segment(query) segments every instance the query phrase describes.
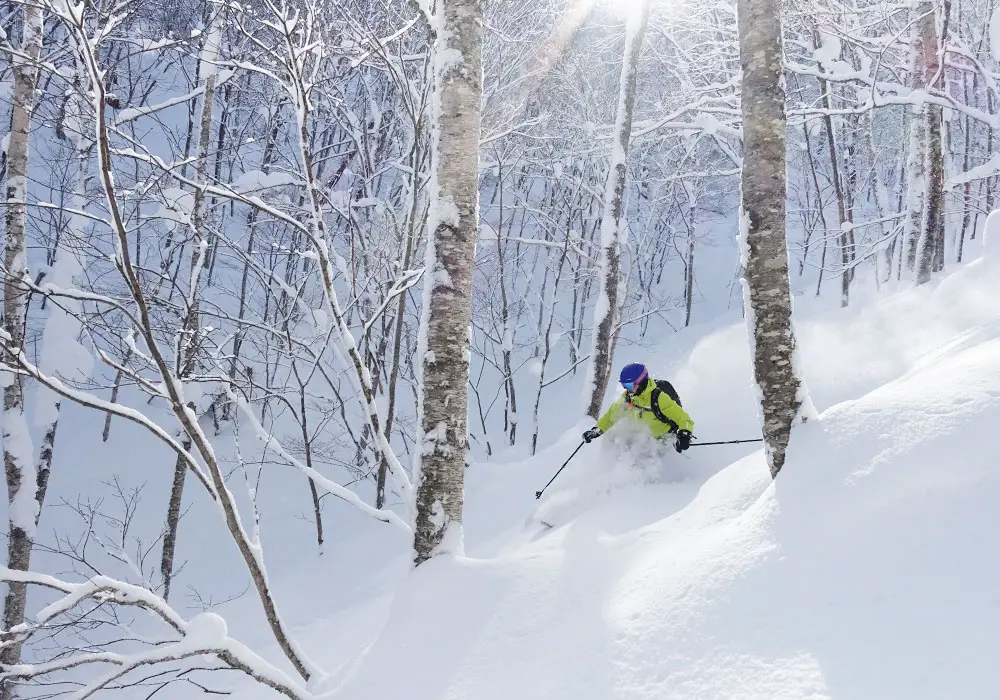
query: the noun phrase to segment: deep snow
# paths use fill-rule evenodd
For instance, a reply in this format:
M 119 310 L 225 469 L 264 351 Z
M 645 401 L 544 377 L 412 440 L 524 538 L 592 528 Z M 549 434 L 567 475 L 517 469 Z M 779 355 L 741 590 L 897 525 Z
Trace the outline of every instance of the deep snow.
M 409 573 L 409 544 L 400 532 L 338 503 L 323 556 L 309 552 L 309 524 L 269 514 L 309 507 L 304 478 L 293 470 L 267 471 L 259 488 L 264 552 L 283 615 L 309 656 L 331 674 L 312 689 L 339 699 L 398 698 L 417 700 L 723 698 L 908 700 L 994 697 L 1000 680 L 994 639 L 1000 624 L 1000 568 L 993 561 L 991 541 L 1000 528 L 998 457 L 1000 453 L 1000 261 L 991 256 L 967 264 L 921 289 L 906 288 L 845 310 L 823 308 L 803 297 L 796 297 L 797 324 L 809 388 L 822 418 L 797 430 L 784 471 L 772 484 L 758 446 L 702 447 L 677 456 L 615 430 L 583 449 L 539 501 L 534 496 L 579 443 L 582 421 L 533 458 L 471 465 L 467 475 L 465 557 L 439 559 Z M 758 429 L 744 326 L 732 319 L 679 332 L 649 360 L 655 376 L 667 376 L 679 390 L 701 440 L 755 437 Z M 242 591 L 246 581 L 205 498 L 195 497 L 181 533 L 205 545 L 185 550 L 190 580 L 217 596 L 206 602 L 187 590 L 175 601 L 186 614 L 205 605 L 225 618 L 228 632 L 285 669 L 251 595 L 221 600 Z M 101 464 L 100 414 L 88 414 L 75 453 L 92 470 L 128 467 L 127 463 Z M 275 697 L 273 692 L 237 676 L 203 673 L 197 679 L 243 700 Z M 80 467 L 65 488 L 84 490 L 96 477 Z M 191 686 L 173 685 L 156 694 L 159 699 L 191 697 Z M 115 422 L 117 439 L 143 441 L 136 428 Z M 40 554 L 42 570 L 66 565 Z
M 821 420 L 798 429 L 783 474 L 771 483 L 761 452 L 753 446 L 693 449 L 683 455 L 621 452 L 612 433 L 584 449 L 538 502 L 534 496 L 578 444 L 584 421 L 535 458 L 518 462 L 473 465 L 468 472 L 466 556 L 432 561 L 408 576 L 404 543 L 353 538 L 327 552 L 334 594 L 311 600 L 316 619 L 299 629 L 303 644 L 333 671 L 323 689 L 347 700 L 405 697 L 410 700 L 725 698 L 927 700 L 994 697 L 1000 676 L 995 638 L 1000 625 L 1000 567 L 994 562 L 992 540 L 1000 529 L 1000 433 L 1000 308 L 1000 269 L 993 260 L 977 260 L 924 289 L 904 289 L 862 308 L 819 312 L 799 323 L 806 368 Z M 677 383 L 703 440 L 752 436 L 756 420 L 749 386 L 747 350 L 739 323 L 717 329 L 663 353 L 656 367 Z M 241 685 L 240 698 L 267 697 L 269 692 Z M 354 581 L 354 596 L 342 596 L 344 581 Z M 384 554 L 395 546 L 399 556 L 387 565 Z

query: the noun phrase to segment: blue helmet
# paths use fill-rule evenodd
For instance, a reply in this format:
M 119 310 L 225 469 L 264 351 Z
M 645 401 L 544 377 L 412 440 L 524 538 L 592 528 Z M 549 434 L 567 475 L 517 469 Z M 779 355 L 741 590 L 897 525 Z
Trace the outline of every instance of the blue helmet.
M 622 386 L 628 391 L 632 391 L 644 381 L 648 376 L 647 368 L 642 363 L 632 363 L 625 366 L 621 371 L 619 380 Z

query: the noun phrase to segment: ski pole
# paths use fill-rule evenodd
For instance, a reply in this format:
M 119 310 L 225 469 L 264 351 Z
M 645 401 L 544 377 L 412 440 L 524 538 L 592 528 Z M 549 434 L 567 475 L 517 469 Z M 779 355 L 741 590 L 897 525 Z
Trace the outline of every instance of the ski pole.
M 735 440 L 727 441 L 705 442 L 696 442 L 691 444 L 691 447 L 702 446 L 749 443 L 761 442 L 765 441 L 761 438 L 759 439 Z
M 583 441 L 563 464 L 542 490 L 536 492 L 536 499 L 540 499 L 541 495 L 556 478 L 568 464 L 578 451 L 582 448 L 586 441 Z

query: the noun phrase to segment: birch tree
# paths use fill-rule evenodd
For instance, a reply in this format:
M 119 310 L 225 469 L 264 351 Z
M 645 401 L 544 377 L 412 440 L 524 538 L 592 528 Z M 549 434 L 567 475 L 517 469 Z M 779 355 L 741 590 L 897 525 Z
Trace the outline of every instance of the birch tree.
M 921 125 L 915 128 L 921 136 L 920 150 L 913 157 L 922 158 L 921 179 L 910 181 L 924 197 L 919 228 L 911 242 L 916 266 L 915 275 L 918 285 L 929 281 L 933 272 L 937 270 L 936 260 L 940 257 L 943 262 L 944 234 L 944 186 L 943 109 L 940 105 L 924 103 L 913 119 Z M 936 14 L 933 3 L 927 0 L 921 0 L 915 4 L 914 79 L 921 90 L 940 90 L 944 69 L 942 65 Z
M 21 283 L 27 272 L 26 247 L 27 201 L 30 133 L 39 73 L 39 59 L 43 42 L 44 18 L 41 6 L 31 3 L 24 3 L 21 50 L 10 50 L 13 66 L 12 116 L 7 153 L 4 271 L 4 344 L 7 352 L 19 352 L 24 346 L 26 288 Z M 25 377 L 12 377 L 4 387 L 4 413 L 2 433 L 5 472 L 8 492 L 8 569 L 28 571 L 37 521 L 47 485 L 33 463 L 33 450 L 25 414 Z M 24 621 L 27 589 L 23 583 L 9 581 L 4 602 L 4 630 L 10 630 Z M 18 664 L 21 653 L 21 641 L 7 638 L 0 654 L 0 665 Z M 13 685 L 1 680 L 0 698 L 14 698 Z
M 433 33 L 433 92 L 431 104 L 431 181 L 429 185 L 430 211 L 428 216 L 422 340 L 421 361 L 417 487 L 414 538 L 415 561 L 418 565 L 436 554 L 461 551 L 464 473 L 468 448 L 467 406 L 469 369 L 469 328 L 472 304 L 472 273 L 479 219 L 478 179 L 482 89 L 482 0 L 440 0 L 427 16 Z
M 776 477 L 783 466 L 792 426 L 809 415 L 810 405 L 797 363 L 796 340 L 793 327 L 786 238 L 786 191 L 785 96 L 783 87 L 780 0 L 739 0 L 737 8 L 741 64 L 743 71 L 741 106 L 743 121 L 743 158 L 741 180 L 740 243 L 745 270 L 744 289 L 745 316 L 754 351 L 754 375 L 758 386 L 766 456 L 772 477 Z
M 200 337 L 199 307 L 201 299 L 202 275 L 208 250 L 205 187 L 208 183 L 209 155 L 217 79 L 222 35 L 219 17 L 208 17 L 209 25 L 199 62 L 198 72 L 203 90 L 202 108 L 198 128 L 198 138 L 196 156 L 196 184 L 194 188 L 194 202 L 190 225 L 191 234 L 190 284 L 186 302 L 184 326 L 179 338 L 178 375 L 182 380 L 191 376 L 194 371 L 199 353 Z M 168 506 L 161 560 L 161 573 L 164 588 L 163 597 L 168 601 L 173 574 L 175 551 L 187 466 L 183 458 L 177 457 Z M 191 439 L 182 436 L 182 443 L 187 451 L 191 449 Z
M 627 170 L 626 169 L 636 95 L 636 80 L 640 54 L 649 14 L 649 0 L 641 0 L 628 19 L 613 137 L 612 149 L 604 196 L 600 241 L 600 290 L 594 310 L 594 328 L 583 399 L 587 402 L 587 415 L 595 419 L 599 416 L 608 384 L 614 352 L 614 335 L 619 314 L 618 288 L 621 269 L 622 228 L 621 222 Z

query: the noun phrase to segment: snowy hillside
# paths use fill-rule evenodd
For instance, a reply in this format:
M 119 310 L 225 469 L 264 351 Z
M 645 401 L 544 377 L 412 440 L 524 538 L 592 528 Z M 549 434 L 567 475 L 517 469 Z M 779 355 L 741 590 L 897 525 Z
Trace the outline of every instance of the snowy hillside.
M 759 450 L 706 447 L 656 460 L 638 451 L 622 455 L 612 433 L 582 451 L 539 502 L 533 496 L 579 443 L 577 429 L 528 462 L 472 466 L 467 484 L 467 557 L 435 560 L 407 576 L 403 541 L 396 566 L 365 552 L 386 551 L 385 530 L 371 529 L 382 542 L 360 539 L 328 552 L 347 584 L 335 590 L 313 585 L 312 620 L 299 628 L 309 651 L 336 672 L 314 689 L 348 700 L 378 697 L 420 700 L 570 698 L 581 700 L 620 698 L 900 699 L 987 698 L 996 693 L 995 632 L 1000 626 L 1000 570 L 989 553 L 1000 524 L 1000 433 L 1000 307 L 1000 269 L 979 259 L 928 288 L 903 290 L 864 308 L 810 313 L 800 325 L 808 377 L 822 420 L 799 430 L 783 473 L 772 483 Z M 755 425 L 743 328 L 738 324 L 696 338 L 688 349 L 666 348 L 659 370 L 677 381 L 703 439 L 749 437 Z M 240 698 L 270 697 L 268 690 L 246 686 Z

